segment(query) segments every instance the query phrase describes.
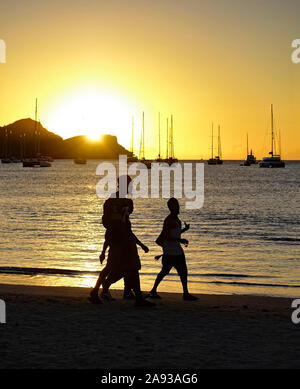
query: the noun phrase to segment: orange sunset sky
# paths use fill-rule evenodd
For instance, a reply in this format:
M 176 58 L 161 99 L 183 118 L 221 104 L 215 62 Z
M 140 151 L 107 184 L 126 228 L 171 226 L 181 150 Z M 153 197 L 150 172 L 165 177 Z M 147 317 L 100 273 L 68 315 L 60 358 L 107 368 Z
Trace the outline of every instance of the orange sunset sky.
M 7 43 L 7 63 L 0 65 L 0 126 L 22 118 L 34 117 L 34 100 L 39 98 L 39 118 L 44 126 L 65 138 L 80 134 L 86 134 L 92 137 L 108 133 L 117 135 L 120 143 L 129 148 L 131 141 L 131 116 L 135 116 L 135 150 L 139 147 L 142 111 L 145 111 L 145 130 L 146 158 L 157 156 L 158 111 L 161 111 L 162 151 L 164 155 L 166 118 L 174 114 L 175 153 L 178 158 L 206 158 L 210 155 L 211 133 L 211 122 L 221 125 L 223 158 L 228 159 L 243 159 L 246 153 L 246 133 L 249 132 L 249 142 L 258 159 L 269 153 L 270 103 L 274 103 L 275 129 L 281 129 L 283 159 L 300 159 L 300 64 L 291 63 L 292 41 L 300 36 L 300 2 L 296 0 L 108 0 L 12 0 L 0 2 L 0 38 Z

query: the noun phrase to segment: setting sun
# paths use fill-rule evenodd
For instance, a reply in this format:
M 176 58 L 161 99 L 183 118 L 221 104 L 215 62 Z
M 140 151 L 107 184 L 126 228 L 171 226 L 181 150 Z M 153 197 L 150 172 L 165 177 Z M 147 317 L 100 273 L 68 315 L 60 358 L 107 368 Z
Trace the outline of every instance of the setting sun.
M 91 88 L 81 89 L 65 96 L 52 107 L 47 116 L 45 121 L 50 128 L 64 138 L 80 135 L 86 135 L 92 140 L 100 139 L 103 134 L 109 134 L 116 135 L 121 143 L 127 144 L 130 137 L 131 125 L 131 110 L 128 104 L 120 97 L 110 92 Z

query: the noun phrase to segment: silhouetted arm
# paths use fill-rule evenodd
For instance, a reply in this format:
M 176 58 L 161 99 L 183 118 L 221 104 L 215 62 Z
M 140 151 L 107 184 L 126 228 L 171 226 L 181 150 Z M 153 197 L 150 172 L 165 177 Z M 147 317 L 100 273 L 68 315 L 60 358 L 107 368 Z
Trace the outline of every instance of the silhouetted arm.
M 190 228 L 190 224 L 185 223 L 185 227 L 181 230 L 181 233 L 183 233 L 189 230 Z
M 104 262 L 105 258 L 105 254 L 108 246 L 109 246 L 107 238 L 104 242 L 103 246 L 102 251 L 99 257 L 101 265 Z
M 146 253 L 149 252 L 149 248 L 140 241 L 132 231 L 132 236 L 135 241 L 135 243 L 143 249 Z
M 129 214 L 132 214 L 134 210 L 134 205 L 132 199 L 131 200 L 130 198 L 128 203 L 129 209 L 128 210 Z

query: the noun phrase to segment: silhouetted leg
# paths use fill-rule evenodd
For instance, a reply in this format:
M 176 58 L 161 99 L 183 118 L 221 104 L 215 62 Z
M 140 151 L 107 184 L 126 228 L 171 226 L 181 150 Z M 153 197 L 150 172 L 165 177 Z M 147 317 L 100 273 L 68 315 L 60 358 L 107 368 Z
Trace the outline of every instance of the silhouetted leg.
M 104 281 L 102 285 L 103 285 L 103 293 L 107 293 L 109 289 L 109 288 L 112 284 L 117 282 L 118 281 L 125 276 L 124 275 L 123 273 L 111 273 L 113 272 L 109 273 L 107 277 Z
M 142 295 L 140 285 L 140 281 L 138 269 L 133 271 L 127 272 L 125 273 L 124 282 L 126 282 L 126 286 L 128 289 L 130 294 L 132 288 L 132 291 L 133 289 L 136 299 L 136 300 L 140 300 L 143 298 Z
M 138 307 L 153 307 L 156 305 L 155 304 L 144 299 L 141 290 L 140 286 L 140 282 L 139 271 L 137 270 L 132 270 L 134 271 L 127 272 L 126 275 L 133 290 L 135 295 L 135 306 Z
M 163 265 L 162 269 L 159 274 L 158 274 L 154 285 L 151 291 L 151 293 L 156 293 L 157 289 L 158 286 L 163 279 L 164 277 L 168 275 L 172 267 L 171 265 Z
M 93 287 L 93 292 L 96 293 L 98 293 L 99 290 L 101 285 L 102 285 L 104 281 L 108 275 L 109 273 L 109 269 L 108 271 L 107 265 L 100 273 L 94 288 Z
M 180 277 L 184 294 L 189 294 L 188 290 L 187 281 L 188 273 L 185 258 L 183 257 L 181 257 L 177 262 L 175 266 L 174 266 L 177 271 L 177 272 Z
M 130 278 L 127 273 L 126 273 L 124 277 L 124 290 L 123 297 L 126 299 L 134 299 L 135 297 L 132 291 L 132 287 Z

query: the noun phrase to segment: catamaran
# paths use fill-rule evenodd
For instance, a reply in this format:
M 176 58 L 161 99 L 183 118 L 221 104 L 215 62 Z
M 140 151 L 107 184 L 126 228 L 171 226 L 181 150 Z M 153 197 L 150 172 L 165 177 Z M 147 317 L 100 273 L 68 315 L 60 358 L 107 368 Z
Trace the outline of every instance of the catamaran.
M 285 162 L 281 160 L 281 150 L 280 151 L 279 149 L 279 154 L 276 154 L 276 145 L 274 131 L 274 121 L 273 108 L 273 104 L 271 104 L 271 152 L 269 153 L 270 157 L 264 157 L 262 161 L 259 163 L 259 167 L 262 168 L 284 168 L 285 166 Z M 279 141 L 280 148 L 280 150 L 281 146 Z

